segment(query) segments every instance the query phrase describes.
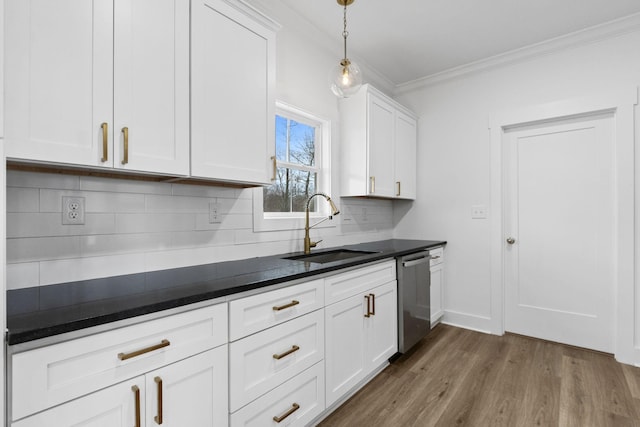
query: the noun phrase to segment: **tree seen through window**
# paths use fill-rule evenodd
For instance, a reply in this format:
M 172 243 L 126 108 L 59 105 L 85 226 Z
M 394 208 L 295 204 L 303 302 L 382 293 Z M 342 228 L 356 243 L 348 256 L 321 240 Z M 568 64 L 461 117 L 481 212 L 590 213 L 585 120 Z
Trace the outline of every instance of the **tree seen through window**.
M 318 169 L 316 165 L 317 142 L 317 127 L 280 115 L 276 115 L 276 169 L 275 180 L 271 186 L 264 188 L 263 193 L 264 212 L 280 213 L 293 212 L 304 212 L 306 201 L 309 196 L 317 192 Z M 315 211 L 315 200 L 311 201 L 310 210 Z

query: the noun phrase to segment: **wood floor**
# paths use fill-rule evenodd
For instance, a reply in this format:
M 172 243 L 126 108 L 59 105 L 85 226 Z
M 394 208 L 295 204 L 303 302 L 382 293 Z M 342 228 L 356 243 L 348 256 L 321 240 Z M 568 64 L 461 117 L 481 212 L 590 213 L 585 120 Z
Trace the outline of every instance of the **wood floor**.
M 397 360 L 320 424 L 321 427 L 434 426 L 550 426 L 571 427 L 640 426 L 640 368 L 620 364 L 610 355 L 511 334 L 500 336 L 489 335 L 440 324 L 412 351 Z

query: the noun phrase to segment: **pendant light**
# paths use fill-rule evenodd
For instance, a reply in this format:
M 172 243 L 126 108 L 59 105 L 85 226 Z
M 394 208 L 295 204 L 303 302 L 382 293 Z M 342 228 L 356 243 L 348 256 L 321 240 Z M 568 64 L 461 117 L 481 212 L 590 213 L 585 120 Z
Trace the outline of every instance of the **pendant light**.
M 344 40 L 344 57 L 337 66 L 332 69 L 329 75 L 329 79 L 332 91 L 336 96 L 346 98 L 356 93 L 362 85 L 362 75 L 358 65 L 348 59 L 347 54 L 347 39 L 348 35 L 347 26 L 347 6 L 353 3 L 355 0 L 337 0 L 338 4 L 344 7 L 344 14 L 343 23 L 344 27 L 342 35 Z

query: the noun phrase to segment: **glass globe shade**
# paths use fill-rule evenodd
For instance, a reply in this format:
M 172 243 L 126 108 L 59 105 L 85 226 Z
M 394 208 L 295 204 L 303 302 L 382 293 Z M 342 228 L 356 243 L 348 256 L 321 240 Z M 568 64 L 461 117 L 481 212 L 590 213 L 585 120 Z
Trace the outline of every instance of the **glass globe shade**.
M 330 71 L 329 78 L 330 86 L 332 91 L 336 96 L 346 98 L 356 93 L 362 85 L 362 75 L 359 66 L 347 59 L 343 59 L 340 63 Z

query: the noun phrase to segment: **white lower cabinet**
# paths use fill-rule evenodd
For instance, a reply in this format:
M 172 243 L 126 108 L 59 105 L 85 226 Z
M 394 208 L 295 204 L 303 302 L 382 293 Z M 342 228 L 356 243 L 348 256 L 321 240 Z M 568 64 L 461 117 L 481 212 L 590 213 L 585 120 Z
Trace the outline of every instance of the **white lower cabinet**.
M 430 296 L 431 306 L 430 310 L 431 314 L 431 327 L 433 327 L 440 322 L 444 314 L 444 248 L 440 247 L 430 251 L 431 258 L 430 263 Z
M 151 426 L 160 425 L 171 427 L 194 426 L 227 426 L 227 346 L 225 345 L 107 388 L 47 410 L 13 423 L 11 427 L 68 427 L 72 426 L 111 427 Z
M 306 426 L 325 410 L 324 364 L 319 362 L 295 377 L 279 386 L 270 392 L 252 402 L 231 415 L 231 427 L 260 427 L 280 424 L 291 426 Z
M 53 344 L 39 346 L 35 342 L 29 350 L 9 350 L 11 375 L 9 407 L 11 427 L 91 427 L 149 426 L 185 427 L 265 426 L 269 425 L 306 426 L 318 421 L 329 406 L 361 385 L 397 351 L 397 287 L 395 275 L 395 261 L 389 260 L 304 282 L 218 304 Z
M 383 285 L 368 290 L 325 307 L 326 346 L 325 351 L 326 405 L 330 406 L 362 381 L 370 374 L 385 363 L 397 350 L 397 288 L 396 279 Z
M 319 310 L 229 344 L 230 362 L 229 366 L 230 386 L 230 408 L 233 412 L 313 365 L 323 360 L 324 356 L 324 319 L 322 310 Z
M 12 426 L 76 426 L 109 427 L 123 425 L 148 426 L 161 413 L 165 426 L 210 425 L 208 420 L 224 427 L 228 421 L 227 304 L 217 304 L 67 341 L 35 348 L 11 354 L 11 369 L 10 402 Z M 140 409 L 140 423 L 134 423 L 136 406 Z M 139 399 L 133 389 L 133 385 L 139 389 Z

